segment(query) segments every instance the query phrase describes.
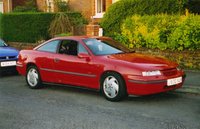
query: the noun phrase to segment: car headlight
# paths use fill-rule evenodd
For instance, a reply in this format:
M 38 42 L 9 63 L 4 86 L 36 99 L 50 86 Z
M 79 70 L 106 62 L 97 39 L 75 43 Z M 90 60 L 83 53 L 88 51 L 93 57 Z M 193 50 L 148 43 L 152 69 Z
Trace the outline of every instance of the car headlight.
M 142 72 L 142 75 L 145 76 L 154 76 L 161 75 L 161 72 L 158 70 L 154 71 L 148 71 Z

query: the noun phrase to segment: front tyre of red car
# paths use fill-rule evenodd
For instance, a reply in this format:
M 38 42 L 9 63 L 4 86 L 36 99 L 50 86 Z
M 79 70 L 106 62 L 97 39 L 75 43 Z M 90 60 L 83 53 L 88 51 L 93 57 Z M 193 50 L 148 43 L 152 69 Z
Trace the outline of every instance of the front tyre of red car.
M 101 90 L 105 98 L 110 101 L 114 101 L 113 102 L 122 100 L 126 95 L 127 94 L 126 89 L 125 83 L 123 79 L 118 73 L 110 72 L 105 74 L 104 74 L 101 79 Z
M 36 66 L 32 65 L 28 67 L 26 74 L 26 81 L 28 85 L 31 89 L 36 89 L 40 88 L 42 83 L 41 84 L 41 80 L 38 68 Z

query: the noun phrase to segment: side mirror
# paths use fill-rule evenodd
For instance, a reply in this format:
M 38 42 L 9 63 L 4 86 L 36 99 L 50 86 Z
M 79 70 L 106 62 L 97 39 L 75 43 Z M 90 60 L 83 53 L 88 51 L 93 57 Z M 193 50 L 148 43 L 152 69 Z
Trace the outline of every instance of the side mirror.
M 90 59 L 90 58 L 89 54 L 85 53 L 80 53 L 79 52 L 78 57 L 82 59 L 86 59 L 88 62 Z

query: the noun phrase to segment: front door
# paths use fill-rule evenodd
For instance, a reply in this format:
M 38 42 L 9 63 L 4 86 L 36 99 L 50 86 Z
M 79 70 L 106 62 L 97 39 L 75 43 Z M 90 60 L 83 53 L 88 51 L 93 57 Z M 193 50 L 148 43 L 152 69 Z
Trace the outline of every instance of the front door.
M 60 45 L 59 54 L 57 54 L 54 60 L 58 61 L 54 63 L 54 67 L 56 72 L 56 75 L 58 79 L 58 82 L 62 84 L 69 84 L 79 86 L 84 86 L 90 88 L 98 88 L 97 85 L 97 75 L 95 74 L 96 68 L 96 66 L 92 64 L 91 60 L 88 60 L 84 58 L 79 58 L 78 55 L 79 52 L 86 53 L 88 54 L 87 50 L 86 50 L 82 44 L 76 41 L 72 40 L 63 40 Z

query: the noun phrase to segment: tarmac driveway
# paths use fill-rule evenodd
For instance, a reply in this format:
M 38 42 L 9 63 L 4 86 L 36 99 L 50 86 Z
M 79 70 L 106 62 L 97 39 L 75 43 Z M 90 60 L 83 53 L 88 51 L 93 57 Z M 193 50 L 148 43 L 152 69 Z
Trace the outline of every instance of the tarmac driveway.
M 106 100 L 97 92 L 58 86 L 46 86 L 42 89 L 36 90 L 29 89 L 26 85 L 24 78 L 25 77 L 17 76 L 0 77 L 0 129 L 200 129 L 200 95 L 177 93 L 168 93 L 143 97 L 130 97 L 121 102 L 110 102 Z

